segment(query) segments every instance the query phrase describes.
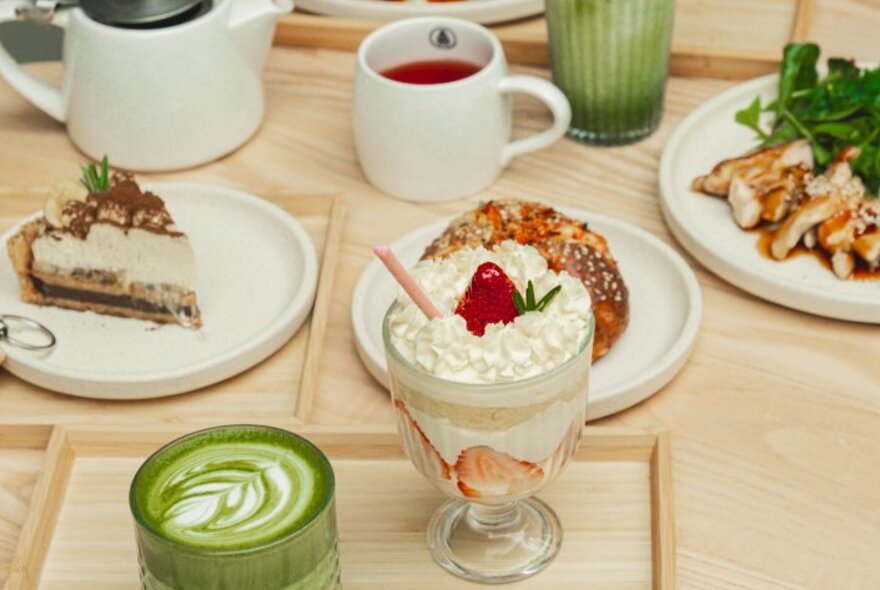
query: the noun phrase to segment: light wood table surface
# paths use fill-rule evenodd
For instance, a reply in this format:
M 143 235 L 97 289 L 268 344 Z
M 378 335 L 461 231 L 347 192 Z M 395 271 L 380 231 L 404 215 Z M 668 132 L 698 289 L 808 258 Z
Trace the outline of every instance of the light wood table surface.
M 671 430 L 678 539 L 678 586 L 689 589 L 880 588 L 880 329 L 824 319 L 776 307 L 729 286 L 686 256 L 698 274 L 706 307 L 697 349 L 681 374 L 657 396 L 634 408 L 599 423 L 635 427 L 664 427 Z M 324 371 L 328 378 L 314 402 L 313 420 L 328 423 L 378 423 L 392 420 L 387 397 L 359 365 L 352 346 L 347 307 L 357 275 L 369 259 L 366 247 L 378 241 L 387 241 L 442 213 L 462 211 L 469 203 L 417 206 L 395 201 L 366 186 L 354 155 L 350 125 L 350 90 L 354 59 L 350 53 L 286 48 L 273 50 L 267 69 L 268 115 L 265 127 L 249 145 L 221 162 L 160 178 L 212 182 L 243 187 L 257 194 L 284 190 L 288 194 L 346 196 L 348 215 L 326 344 Z M 566 140 L 543 152 L 517 159 L 485 197 L 535 198 L 556 205 L 570 205 L 616 216 L 675 244 L 662 222 L 658 205 L 657 168 L 663 144 L 676 125 L 699 104 L 732 84 L 712 79 L 672 79 L 669 86 L 666 116 L 659 132 L 644 142 L 624 148 L 600 149 Z M 35 211 L 41 206 L 40 192 L 75 173 L 83 157 L 70 145 L 62 128 L 38 112 L 5 85 L 0 87 L 0 221 L 6 227 L 26 199 Z M 880 0 L 822 0 L 817 3 L 810 37 L 822 43 L 825 53 L 879 61 Z M 39 450 L 0 449 L 0 583 L 4 579 L 42 457 Z M 0 425 L 6 400 L 31 396 L 45 407 L 71 403 L 54 394 L 39 391 L 0 371 Z M 517 134 L 531 133 L 547 125 L 549 116 L 535 103 L 524 100 L 517 102 Z M 112 421 L 115 405 L 97 407 L 94 420 Z M 516 68 L 521 72 L 548 75 L 540 69 Z M 57 68 L 41 67 L 51 77 Z

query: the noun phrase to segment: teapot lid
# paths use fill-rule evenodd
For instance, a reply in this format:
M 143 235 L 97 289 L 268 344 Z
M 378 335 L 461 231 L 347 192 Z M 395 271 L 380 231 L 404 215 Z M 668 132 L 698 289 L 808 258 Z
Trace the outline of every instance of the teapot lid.
M 123 26 L 146 25 L 159 22 L 179 16 L 194 9 L 205 0 L 80 0 L 80 7 L 93 19 L 106 24 Z

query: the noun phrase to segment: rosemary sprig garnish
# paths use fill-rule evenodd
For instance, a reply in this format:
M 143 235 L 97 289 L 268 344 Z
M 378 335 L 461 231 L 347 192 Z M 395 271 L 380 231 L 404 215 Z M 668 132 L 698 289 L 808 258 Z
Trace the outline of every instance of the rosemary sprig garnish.
M 534 311 L 541 312 L 545 310 L 558 294 L 561 290 L 561 285 L 558 285 L 552 289 L 539 300 L 536 302 L 535 290 L 532 281 L 528 281 L 525 298 L 520 294 L 518 290 L 513 290 L 513 299 L 515 307 L 520 315 Z
M 81 182 L 91 194 L 104 192 L 108 191 L 110 187 L 109 178 L 109 160 L 105 154 L 101 162 L 101 169 L 99 173 L 94 163 L 81 167 L 82 175 Z

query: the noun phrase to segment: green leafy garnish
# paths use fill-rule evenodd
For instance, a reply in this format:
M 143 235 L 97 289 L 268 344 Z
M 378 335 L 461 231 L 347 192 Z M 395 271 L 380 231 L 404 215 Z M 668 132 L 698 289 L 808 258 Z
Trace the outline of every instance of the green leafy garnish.
M 82 175 L 81 182 L 91 194 L 105 192 L 110 189 L 109 176 L 109 161 L 106 155 L 102 158 L 100 174 L 94 163 L 81 167 Z
M 754 131 L 762 140 L 766 140 L 768 136 L 766 132 L 761 127 L 760 119 L 762 108 L 760 97 L 756 97 L 750 106 L 737 112 L 735 116 L 736 122 L 748 127 Z
M 539 300 L 537 302 L 533 282 L 528 280 L 525 300 L 518 290 L 513 290 L 513 299 L 515 307 L 520 315 L 533 311 L 541 312 L 545 310 L 561 290 L 561 285 L 558 285 L 552 289 Z
M 779 92 L 775 107 L 777 119 L 783 116 L 785 111 L 790 107 L 795 93 L 815 87 L 818 81 L 818 74 L 816 68 L 820 52 L 818 45 L 814 44 L 789 43 L 784 49 L 782 66 L 780 75 Z
M 828 59 L 828 74 L 820 79 L 817 68 L 820 52 L 818 45 L 793 43 L 786 46 L 783 55 L 777 99 L 763 106 L 759 96 L 750 105 L 736 113 L 735 121 L 755 131 L 761 148 L 777 145 L 801 138 L 808 140 L 811 144 L 818 171 L 822 171 L 848 147 L 858 147 L 861 153 L 851 162 L 852 170 L 862 178 L 870 195 L 876 197 L 880 189 L 880 67 L 861 69 L 850 60 L 839 58 Z M 761 125 L 761 113 L 773 113 L 769 126 Z

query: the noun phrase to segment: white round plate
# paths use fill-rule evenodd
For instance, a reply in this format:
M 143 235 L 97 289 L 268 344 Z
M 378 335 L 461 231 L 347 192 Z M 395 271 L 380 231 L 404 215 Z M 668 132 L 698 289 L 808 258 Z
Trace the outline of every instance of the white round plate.
M 605 236 L 629 290 L 630 312 L 629 326 L 608 354 L 594 364 L 591 377 L 587 420 L 593 420 L 621 411 L 646 399 L 667 384 L 685 363 L 695 343 L 701 319 L 702 303 L 699 285 L 689 266 L 673 249 L 645 231 L 609 217 L 574 209 L 560 208 L 566 214 L 588 222 L 591 229 Z M 378 260 L 373 260 L 364 270 L 355 288 L 352 305 L 352 318 L 358 352 L 368 371 L 387 388 L 387 372 L 381 330 L 384 315 L 397 294 L 398 286 Z M 416 229 L 393 243 L 391 247 L 406 267 L 415 265 L 431 241 L 443 232 L 451 219 L 447 218 Z
M 770 75 L 736 86 L 704 103 L 682 122 L 666 144 L 661 161 L 660 173 L 661 205 L 666 222 L 677 239 L 695 258 L 723 279 L 756 296 L 787 307 L 827 317 L 869 323 L 880 323 L 880 281 L 842 281 L 811 256 L 802 256 L 783 261 L 769 260 L 757 248 L 758 235 L 740 229 L 733 219 L 728 205 L 724 199 L 706 196 L 691 190 L 691 182 L 696 176 L 707 173 L 721 160 L 742 155 L 756 146 L 754 132 L 734 122 L 735 112 L 749 105 L 755 96 L 761 95 L 765 105 L 777 95 L 778 75 Z
M 544 10 L 544 0 L 464 0 L 456 2 L 427 2 L 423 0 L 408 0 L 403 2 L 384 0 L 297 0 L 297 8 L 320 14 L 344 17 L 377 20 L 391 20 L 419 16 L 447 16 L 465 18 L 482 24 L 494 24 L 542 14 Z
M 150 183 L 145 186 L 163 198 L 177 225 L 189 235 L 197 259 L 197 293 L 204 324 L 200 330 L 188 330 L 176 325 L 159 325 L 149 322 L 21 303 L 17 282 L 9 261 L 0 262 L 0 313 L 19 314 L 43 323 L 57 335 L 57 346 L 46 354 L 38 354 L 4 344 L 8 358 L 3 367 L 22 379 L 51 390 L 79 396 L 109 399 L 139 399 L 172 395 L 196 389 L 227 379 L 262 361 L 287 342 L 306 319 L 315 295 L 318 267 L 314 246 L 301 225 L 279 208 L 255 196 L 229 188 L 187 183 Z M 0 238 L 3 244 L 17 230 L 16 226 Z

